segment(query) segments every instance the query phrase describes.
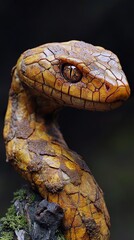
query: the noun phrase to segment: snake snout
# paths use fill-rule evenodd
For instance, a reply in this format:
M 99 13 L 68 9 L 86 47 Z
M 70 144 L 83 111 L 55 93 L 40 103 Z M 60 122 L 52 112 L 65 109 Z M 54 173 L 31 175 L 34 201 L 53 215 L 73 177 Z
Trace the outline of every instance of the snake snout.
M 125 85 L 122 85 L 118 87 L 115 92 L 114 92 L 110 95 L 108 96 L 106 102 L 110 102 L 109 103 L 111 102 L 124 101 L 128 99 L 130 95 L 130 90 L 129 85 L 123 86 Z

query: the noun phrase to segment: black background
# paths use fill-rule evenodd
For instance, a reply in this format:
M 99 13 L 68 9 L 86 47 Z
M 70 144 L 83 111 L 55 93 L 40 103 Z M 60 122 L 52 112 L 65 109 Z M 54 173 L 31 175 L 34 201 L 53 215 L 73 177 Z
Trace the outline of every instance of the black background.
M 104 0 L 50 1 L 37 0 L 39 1 L 26 0 L 20 1 L 10 0 L 0 1 L 0 105 L 0 119 L 1 133 L 0 144 L 1 148 L 0 169 L 0 217 L 4 214 L 13 196 L 13 192 L 21 186 L 23 181 L 10 165 L 5 163 L 5 152 L 2 134 L 3 122 L 7 104 L 9 87 L 11 82 L 10 72 L 20 54 L 25 50 L 39 45 L 44 43 L 56 41 L 65 41 L 73 39 L 82 40 L 96 45 L 100 45 L 111 50 L 118 55 L 131 87 L 132 95 L 125 105 L 118 109 L 111 112 L 103 113 L 81 111 L 73 109 L 65 109 L 61 112 L 59 121 L 61 129 L 67 142 L 72 149 L 76 151 L 84 157 L 98 182 L 104 191 L 107 204 L 111 217 L 111 240 L 134 240 L 134 139 L 134 112 L 133 108 L 134 102 L 133 95 L 134 83 L 133 79 L 134 71 L 134 1 L 128 0 Z

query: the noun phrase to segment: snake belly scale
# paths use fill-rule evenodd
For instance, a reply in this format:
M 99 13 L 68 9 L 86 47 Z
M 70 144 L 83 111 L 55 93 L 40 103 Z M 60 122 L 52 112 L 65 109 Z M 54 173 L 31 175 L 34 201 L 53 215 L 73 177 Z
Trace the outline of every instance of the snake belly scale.
M 63 138 L 56 121 L 56 116 L 57 112 L 61 107 L 68 106 L 82 109 L 102 111 L 114 109 L 122 104 L 130 95 L 130 89 L 128 83 L 117 56 L 110 51 L 80 41 L 69 41 L 69 42 L 45 44 L 35 48 L 25 51 L 20 57 L 16 65 L 12 71 L 12 82 L 9 97 L 7 111 L 5 119 L 4 136 L 6 147 L 7 159 L 23 177 L 29 181 L 33 187 L 37 189 L 41 195 L 49 201 L 59 204 L 64 209 L 64 219 L 63 221 L 64 233 L 67 240 L 109 240 L 109 234 L 110 222 L 109 215 L 104 200 L 102 191 L 96 182 L 88 167 L 81 157 L 69 149 Z

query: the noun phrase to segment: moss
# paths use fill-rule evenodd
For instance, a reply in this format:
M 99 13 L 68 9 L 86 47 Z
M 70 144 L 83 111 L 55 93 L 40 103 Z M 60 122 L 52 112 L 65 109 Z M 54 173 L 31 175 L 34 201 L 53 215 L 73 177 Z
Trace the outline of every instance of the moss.
M 36 195 L 34 193 L 30 193 L 27 189 L 23 188 L 18 191 L 14 193 L 14 197 L 12 202 L 15 202 L 17 200 L 22 201 L 26 199 L 27 199 L 29 203 L 31 203 L 35 201 Z
M 27 203 L 31 204 L 35 201 L 39 201 L 40 199 L 40 198 L 36 196 L 33 192 L 28 190 L 27 188 L 24 188 L 14 193 L 14 198 L 12 202 L 13 203 L 9 209 L 8 209 L 6 214 L 5 217 L 1 218 L 0 221 L 0 240 L 14 240 L 14 234 L 15 230 L 18 230 L 23 229 L 27 231 L 27 223 L 26 218 L 25 216 L 21 214 L 21 215 L 16 213 L 16 209 L 14 205 L 15 201 L 19 201 L 21 205 L 21 201 L 23 204 L 23 201 Z M 57 236 L 57 240 L 66 240 L 63 235 L 60 231 L 57 231 L 56 236 Z
M 13 201 L 11 202 L 15 202 L 16 200 L 23 201 L 25 198 L 26 200 L 27 194 L 27 190 L 25 189 L 20 189 L 20 190 L 15 192 L 14 195 Z
M 66 240 L 63 235 L 60 231 L 57 231 L 57 240 Z
M 11 206 L 8 210 L 5 216 L 6 217 L 1 218 L 0 223 L 1 221 L 2 226 L 1 228 L 3 229 L 16 230 L 22 229 L 26 227 L 26 220 L 25 216 L 21 215 L 17 215 L 16 212 L 14 205 L 11 205 Z
M 34 202 L 36 198 L 36 195 L 33 193 L 31 193 L 28 197 L 28 201 L 30 204 Z
M 15 230 L 26 229 L 27 224 L 25 216 L 21 215 L 17 215 L 16 212 L 14 205 L 11 205 L 11 206 L 8 210 L 5 216 L 6 217 L 1 218 L 0 221 L 1 226 L 0 227 L 0 240 L 10 240 L 8 239 L 12 240 L 14 235 L 14 232 Z
M 0 240 L 12 240 L 14 236 L 14 235 L 12 231 L 6 232 L 3 231 L 0 237 Z

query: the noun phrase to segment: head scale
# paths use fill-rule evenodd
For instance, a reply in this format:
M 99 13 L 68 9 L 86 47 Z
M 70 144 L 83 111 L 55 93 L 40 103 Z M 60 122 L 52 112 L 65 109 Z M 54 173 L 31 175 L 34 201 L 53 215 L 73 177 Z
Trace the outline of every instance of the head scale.
M 27 51 L 22 54 L 17 63 L 17 71 L 21 81 L 30 87 L 35 89 L 46 97 L 53 99 L 63 105 L 79 108 L 83 108 L 93 110 L 107 110 L 118 107 L 125 100 L 130 96 L 130 89 L 125 75 L 121 67 L 119 60 L 115 54 L 101 47 L 96 47 L 90 44 L 78 41 L 69 41 L 71 42 L 55 43 L 46 44 Z

